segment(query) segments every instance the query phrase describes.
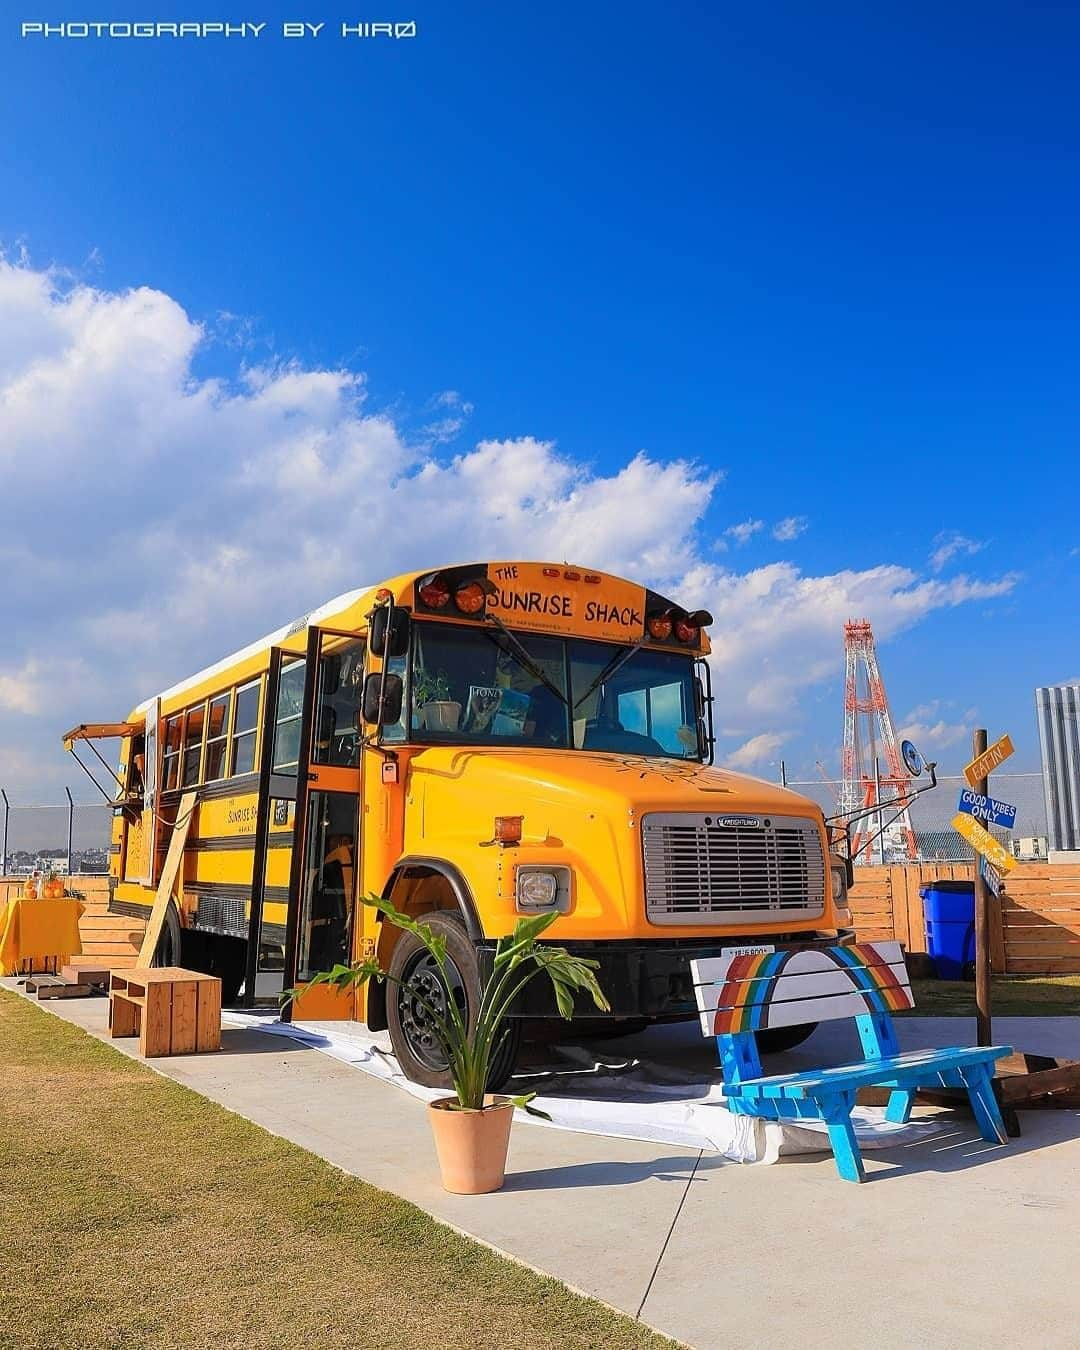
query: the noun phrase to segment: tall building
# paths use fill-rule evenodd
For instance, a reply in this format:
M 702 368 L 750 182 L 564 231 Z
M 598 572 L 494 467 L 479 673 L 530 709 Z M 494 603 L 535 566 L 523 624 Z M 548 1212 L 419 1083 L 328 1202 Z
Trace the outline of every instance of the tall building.
M 1041 749 L 1043 778 L 1047 812 L 1050 861 L 1055 861 L 1060 854 L 1080 853 L 1080 683 L 1037 688 L 1036 707 Z

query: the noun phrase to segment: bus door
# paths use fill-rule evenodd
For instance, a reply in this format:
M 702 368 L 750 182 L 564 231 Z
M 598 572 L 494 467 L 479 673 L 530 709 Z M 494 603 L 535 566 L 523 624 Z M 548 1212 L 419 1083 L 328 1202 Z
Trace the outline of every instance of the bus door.
M 289 910 L 285 969 L 291 986 L 305 984 L 313 975 L 353 959 L 358 927 L 356 911 L 360 872 L 360 807 L 362 784 L 361 707 L 366 639 L 357 635 L 312 628 L 309 637 L 296 769 L 295 827 L 289 886 Z M 357 999 L 319 986 L 293 1004 L 292 1015 L 300 1019 L 353 1018 Z
M 243 686 L 237 695 L 233 739 L 242 738 L 245 767 L 259 766 L 259 780 L 246 969 L 243 1004 L 251 1007 L 258 1001 L 275 1003 L 285 984 L 284 975 L 291 860 L 294 847 L 298 757 L 305 693 L 307 664 L 304 657 L 272 647 L 260 719 L 258 680 Z

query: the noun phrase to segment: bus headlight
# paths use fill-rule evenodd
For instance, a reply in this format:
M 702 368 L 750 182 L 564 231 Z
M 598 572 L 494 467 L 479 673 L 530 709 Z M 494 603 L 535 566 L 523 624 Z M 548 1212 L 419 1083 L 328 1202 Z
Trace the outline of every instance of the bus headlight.
M 844 907 L 846 903 L 847 890 L 846 869 L 842 866 L 835 865 L 831 868 L 832 888 L 832 898 L 835 905 Z
M 570 896 L 570 868 L 561 866 L 520 866 L 516 870 L 515 896 L 517 910 L 527 912 L 534 912 L 547 910 L 568 911 Z

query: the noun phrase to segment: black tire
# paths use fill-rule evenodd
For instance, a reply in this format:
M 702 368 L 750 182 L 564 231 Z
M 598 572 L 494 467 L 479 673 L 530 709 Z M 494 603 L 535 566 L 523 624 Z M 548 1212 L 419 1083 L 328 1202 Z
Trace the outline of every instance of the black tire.
M 388 1028 L 397 1061 L 408 1079 L 424 1086 L 451 1089 L 452 1085 L 445 1058 L 431 1032 L 429 1018 L 408 992 L 408 986 L 416 980 L 428 1000 L 437 1004 L 445 1000 L 446 992 L 437 970 L 422 943 L 411 933 L 402 932 L 390 958 L 386 996 Z M 474 1024 L 480 996 L 477 951 L 456 914 L 444 910 L 423 915 L 425 924 L 446 937 L 448 972 L 451 978 L 452 993 L 466 1017 L 470 1030 Z M 498 1091 L 513 1073 L 521 1038 L 521 1020 L 509 1019 L 501 1042 L 493 1057 L 488 1084 L 489 1091 Z
M 817 1028 L 817 1022 L 757 1031 L 755 1036 L 759 1052 L 767 1054 L 777 1053 L 794 1048 L 807 1040 Z
M 222 987 L 222 1004 L 227 1007 L 236 1004 L 246 973 L 247 942 L 243 939 L 204 932 L 189 928 L 182 931 L 179 959 L 170 963 L 187 969 L 220 978 Z
M 167 907 L 163 924 L 151 963 L 152 967 L 158 968 L 172 966 L 178 967 L 182 965 L 181 951 L 182 941 L 182 931 L 178 912 L 174 903 L 170 901 Z
M 227 1007 L 236 1004 L 246 975 L 247 942 L 242 939 L 226 937 L 219 937 L 211 940 L 211 956 L 209 973 L 218 977 L 222 984 L 222 1004 Z

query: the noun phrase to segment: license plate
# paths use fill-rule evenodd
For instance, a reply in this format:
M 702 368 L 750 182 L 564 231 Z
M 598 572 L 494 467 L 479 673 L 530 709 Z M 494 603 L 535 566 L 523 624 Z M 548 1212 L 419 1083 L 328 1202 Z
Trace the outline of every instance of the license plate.
M 756 944 L 754 945 L 746 945 L 726 947 L 721 949 L 721 956 L 734 956 L 768 954 L 774 953 L 776 949 L 774 945 L 768 944 Z

